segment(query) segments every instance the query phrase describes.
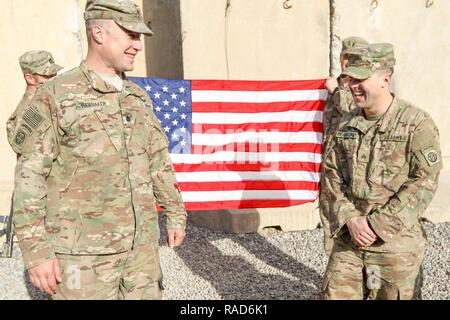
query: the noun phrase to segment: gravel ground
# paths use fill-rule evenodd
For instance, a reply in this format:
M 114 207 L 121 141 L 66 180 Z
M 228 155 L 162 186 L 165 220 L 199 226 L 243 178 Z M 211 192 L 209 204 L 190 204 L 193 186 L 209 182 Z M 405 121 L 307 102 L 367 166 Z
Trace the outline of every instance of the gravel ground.
M 326 267 L 327 259 L 322 248 L 322 230 L 318 229 L 307 231 L 283 232 L 273 228 L 264 229 L 256 233 L 238 235 L 212 231 L 189 224 L 188 237 L 180 248 L 173 250 L 164 245 L 166 238 L 162 237 L 160 251 L 165 290 L 163 299 L 176 300 L 231 299 L 229 300 L 246 299 L 317 299 L 321 280 Z M 428 222 L 425 226 L 429 240 L 429 244 L 424 261 L 424 281 L 422 289 L 422 299 L 450 299 L 450 223 L 433 225 Z M 18 246 L 16 244 L 13 259 L 0 259 L 0 299 L 47 299 L 47 296 L 34 289 L 26 277 Z

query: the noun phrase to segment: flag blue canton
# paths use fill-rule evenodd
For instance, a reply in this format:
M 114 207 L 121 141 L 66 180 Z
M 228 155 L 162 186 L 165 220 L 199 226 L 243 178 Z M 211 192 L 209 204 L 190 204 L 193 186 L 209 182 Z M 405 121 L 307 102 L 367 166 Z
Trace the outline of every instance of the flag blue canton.
M 132 78 L 128 78 L 146 91 L 153 103 L 153 110 L 159 121 L 169 141 L 169 153 L 182 154 L 187 154 L 191 153 L 192 137 L 192 113 L 191 82 L 188 80 L 181 80 L 157 78 Z

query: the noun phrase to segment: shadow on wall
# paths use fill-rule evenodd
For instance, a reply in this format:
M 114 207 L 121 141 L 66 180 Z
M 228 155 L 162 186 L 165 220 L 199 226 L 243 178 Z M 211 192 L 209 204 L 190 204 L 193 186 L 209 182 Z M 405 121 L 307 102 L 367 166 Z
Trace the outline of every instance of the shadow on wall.
M 182 37 L 181 30 L 180 0 L 166 1 L 168 0 L 153 0 L 151 1 L 143 1 L 143 9 L 144 21 L 149 21 L 151 29 L 155 34 L 151 37 L 146 37 L 145 44 L 147 67 L 147 75 L 151 77 L 156 77 L 182 79 L 184 76 L 183 67 Z

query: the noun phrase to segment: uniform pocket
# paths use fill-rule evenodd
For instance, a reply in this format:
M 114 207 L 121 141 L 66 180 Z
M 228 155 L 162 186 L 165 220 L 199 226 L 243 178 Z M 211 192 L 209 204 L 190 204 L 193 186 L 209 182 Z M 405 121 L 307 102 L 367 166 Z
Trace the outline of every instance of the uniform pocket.
M 403 183 L 408 172 L 408 168 L 406 160 L 406 141 L 394 141 L 380 140 L 375 146 L 371 158 L 371 162 L 369 165 L 369 173 L 368 180 L 374 183 L 382 186 L 396 193 Z

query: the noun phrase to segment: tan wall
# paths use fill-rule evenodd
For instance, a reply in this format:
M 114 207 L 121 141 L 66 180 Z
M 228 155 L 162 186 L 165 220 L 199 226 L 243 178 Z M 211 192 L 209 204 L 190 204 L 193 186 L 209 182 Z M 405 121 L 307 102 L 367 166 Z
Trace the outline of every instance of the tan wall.
M 202 78 L 264 80 L 315 78 L 322 78 L 328 73 L 329 21 L 328 0 L 291 1 L 293 7 L 287 10 L 283 8 L 283 1 L 267 0 L 232 0 L 226 17 L 226 0 L 181 0 L 184 73 L 185 78 L 192 79 Z

